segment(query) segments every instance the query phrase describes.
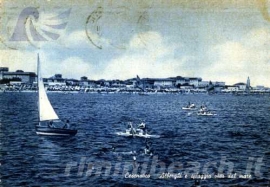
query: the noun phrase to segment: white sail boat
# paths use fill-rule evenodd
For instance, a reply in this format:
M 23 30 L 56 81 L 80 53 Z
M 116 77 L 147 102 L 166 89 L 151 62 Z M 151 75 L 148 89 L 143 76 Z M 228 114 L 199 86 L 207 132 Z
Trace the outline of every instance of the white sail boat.
M 64 127 L 70 125 L 65 124 L 61 121 L 56 113 L 53 108 L 48 98 L 45 90 L 42 75 L 41 77 L 40 63 L 39 54 L 37 58 L 38 88 L 38 99 L 39 119 L 39 123 L 36 127 L 36 133 L 40 135 L 61 136 L 72 136 L 76 135 L 77 131 L 77 130 L 66 128 Z
M 137 84 L 136 82 L 137 87 L 142 91 L 138 93 L 140 94 L 138 95 L 143 96 L 149 96 L 145 88 L 145 81 L 142 81 L 138 75 L 137 76 Z M 142 86 L 143 87 L 140 86 L 141 84 Z

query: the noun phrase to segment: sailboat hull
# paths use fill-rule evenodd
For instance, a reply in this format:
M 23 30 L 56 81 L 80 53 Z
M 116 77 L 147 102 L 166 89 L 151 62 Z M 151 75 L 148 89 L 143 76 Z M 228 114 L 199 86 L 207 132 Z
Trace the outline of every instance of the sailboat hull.
M 73 136 L 77 134 L 77 130 L 70 129 L 56 128 L 52 128 L 41 126 L 36 126 L 36 134 L 40 135 L 55 136 Z

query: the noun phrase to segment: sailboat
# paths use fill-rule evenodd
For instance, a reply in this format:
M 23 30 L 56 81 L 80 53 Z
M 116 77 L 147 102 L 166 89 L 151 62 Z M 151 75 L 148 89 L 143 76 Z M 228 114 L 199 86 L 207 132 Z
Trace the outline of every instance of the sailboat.
M 136 82 L 137 87 L 142 91 L 138 93 L 140 94 L 138 95 L 143 96 L 148 96 L 147 92 L 145 88 L 145 83 L 143 80 L 142 82 L 140 78 L 137 74 L 137 84 Z M 140 85 L 141 83 L 143 87 L 138 86 Z
M 39 54 L 38 53 L 37 61 L 38 81 L 38 99 L 39 119 L 39 123 L 36 127 L 36 132 L 38 135 L 59 136 L 72 136 L 76 135 L 77 131 L 77 130 L 66 128 L 63 127 L 68 124 L 66 124 L 61 121 L 56 113 L 53 108 L 47 96 L 44 86 L 43 79 L 41 75 L 40 64 Z

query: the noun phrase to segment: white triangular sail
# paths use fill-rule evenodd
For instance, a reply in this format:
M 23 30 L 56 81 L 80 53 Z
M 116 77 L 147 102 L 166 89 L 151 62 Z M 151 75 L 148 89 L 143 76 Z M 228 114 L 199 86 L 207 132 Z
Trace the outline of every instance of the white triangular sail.
M 39 98 L 38 102 L 39 110 L 39 117 L 40 121 L 53 120 L 59 119 L 59 118 L 55 112 L 47 96 L 44 86 L 43 79 L 41 75 L 40 65 L 39 54 L 38 57 L 37 61 L 38 77 L 38 88 L 39 88 L 38 92 Z

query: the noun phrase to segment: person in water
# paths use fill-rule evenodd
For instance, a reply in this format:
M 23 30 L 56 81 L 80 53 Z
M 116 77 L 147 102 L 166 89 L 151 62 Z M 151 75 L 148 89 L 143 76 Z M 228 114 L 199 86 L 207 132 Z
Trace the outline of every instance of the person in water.
M 206 114 L 206 111 L 204 107 L 202 105 L 199 111 L 201 114 Z
M 138 128 L 143 129 L 147 128 L 146 127 L 145 123 L 143 122 L 139 124 L 138 127 Z
M 138 125 L 138 127 L 137 131 L 142 134 L 146 134 L 146 125 L 143 121 L 142 123 Z
M 207 110 L 207 106 L 206 105 L 202 105 L 203 109 L 206 110 Z
M 131 129 L 132 127 L 132 123 L 130 121 L 128 124 L 128 129 Z
M 186 108 L 195 108 L 195 104 L 193 103 L 188 102 L 188 104 Z
M 63 128 L 65 129 L 69 129 L 70 127 L 69 120 L 66 120 L 66 122 Z
M 127 129 L 130 134 L 135 135 L 136 133 L 136 131 L 134 127 L 133 126 L 132 122 L 129 122 L 128 125 L 128 129 Z
M 152 143 L 147 141 L 146 140 L 146 145 L 144 151 L 145 154 L 148 155 L 152 156 L 153 154 L 151 146 Z
M 203 112 L 204 110 L 203 106 L 200 107 L 200 112 Z
M 206 112 L 207 111 L 207 107 L 204 105 L 203 104 L 200 108 L 201 113 L 202 112 Z
M 132 127 L 130 130 L 130 134 L 135 135 L 136 134 L 136 130 Z

